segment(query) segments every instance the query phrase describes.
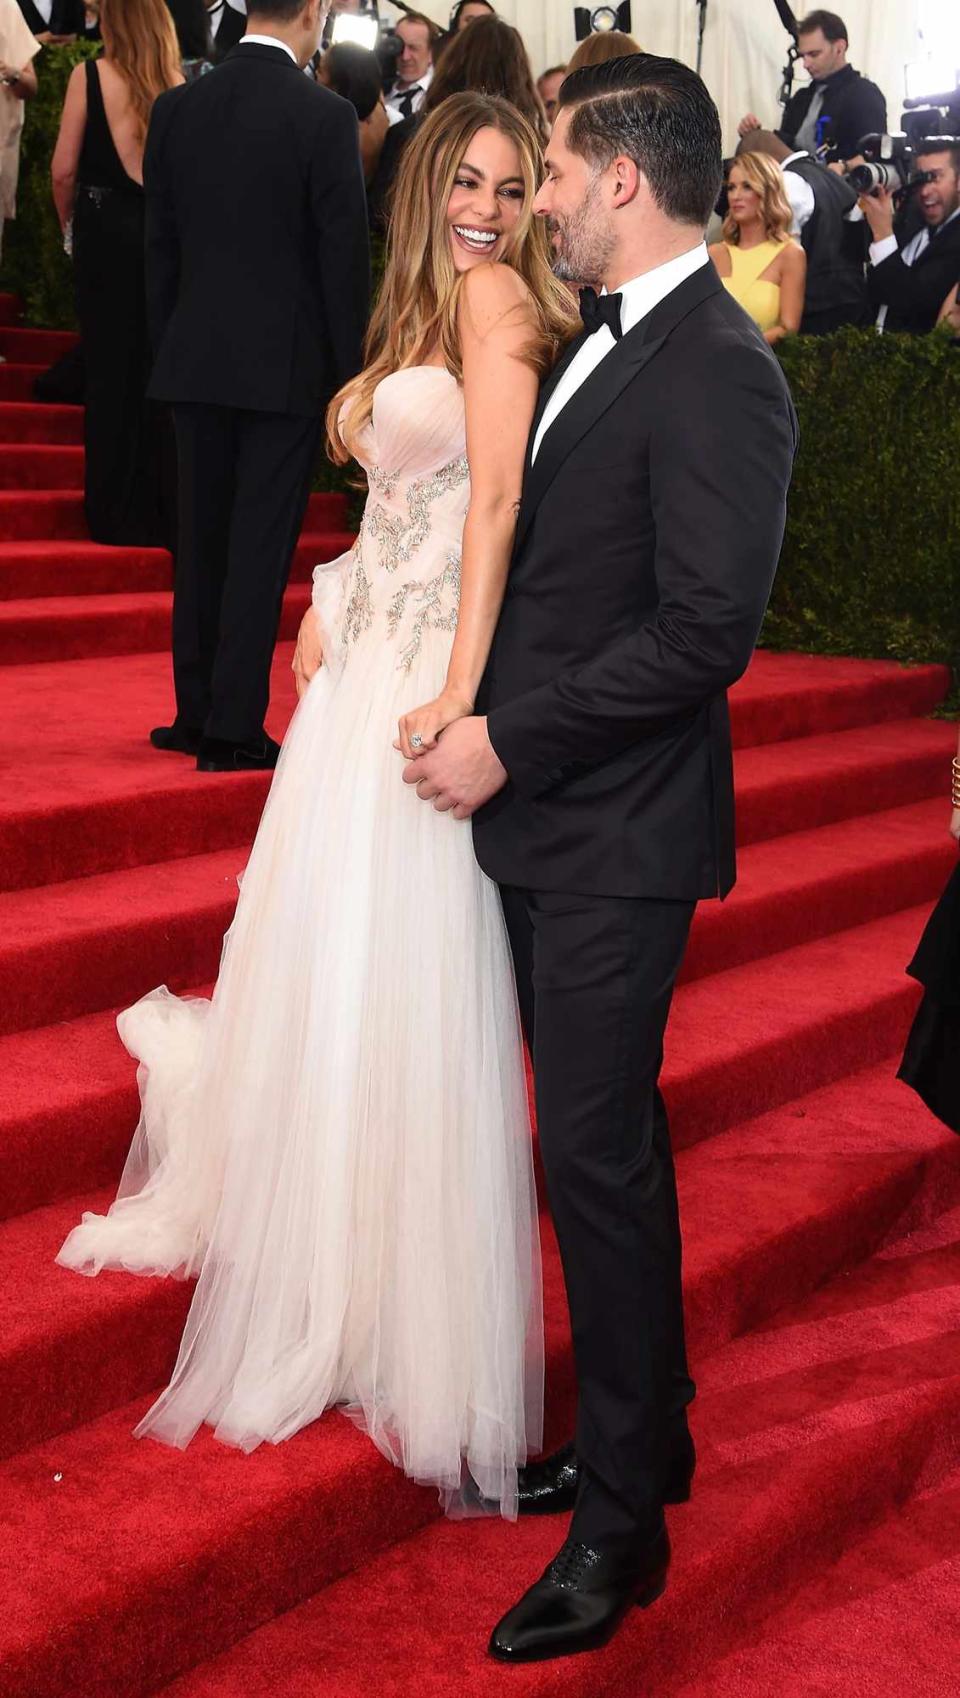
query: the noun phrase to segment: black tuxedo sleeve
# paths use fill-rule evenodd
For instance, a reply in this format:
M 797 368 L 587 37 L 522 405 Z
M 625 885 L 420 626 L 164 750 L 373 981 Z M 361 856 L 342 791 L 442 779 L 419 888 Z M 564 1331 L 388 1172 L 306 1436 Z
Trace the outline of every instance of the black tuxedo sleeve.
M 145 260 L 148 327 L 152 347 L 157 349 L 176 303 L 180 272 L 180 239 L 171 196 L 169 174 L 164 165 L 164 141 L 179 89 L 173 89 L 159 96 L 153 105 L 145 148 L 143 166 L 145 197 Z
M 354 109 L 344 100 L 330 96 L 311 162 L 310 194 L 324 310 L 334 364 L 335 388 L 343 384 L 361 368 L 363 340 L 370 304 L 370 259 L 365 188 L 360 157 L 358 123 Z
M 945 299 L 960 276 L 960 244 L 952 242 L 944 250 L 925 251 L 923 262 L 908 266 L 904 263 L 901 252 L 892 253 L 878 265 L 869 267 L 867 275 L 869 297 L 874 306 L 887 305 L 899 314 L 913 321 L 926 322 L 932 330 Z M 949 235 L 945 233 L 938 240 L 945 243 L 949 242 Z
M 655 614 L 625 639 L 544 685 L 491 711 L 487 724 L 492 744 L 518 791 L 531 799 L 621 753 L 635 743 L 676 726 L 732 684 L 747 668 L 762 621 L 781 547 L 796 434 L 795 416 L 779 367 L 761 346 L 737 340 L 694 364 L 672 382 L 650 442 L 650 481 L 659 603 Z M 585 587 L 590 563 L 584 562 Z

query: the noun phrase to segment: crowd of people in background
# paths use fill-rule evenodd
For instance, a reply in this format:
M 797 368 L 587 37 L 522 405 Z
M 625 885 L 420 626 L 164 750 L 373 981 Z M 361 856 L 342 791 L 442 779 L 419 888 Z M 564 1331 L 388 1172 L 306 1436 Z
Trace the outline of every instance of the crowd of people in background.
M 106 542 L 170 542 L 172 525 L 162 421 L 143 401 L 150 357 L 144 304 L 142 160 L 152 102 L 163 89 L 211 71 L 248 28 L 243 0 L 0 0 L 0 221 L 13 215 L 19 138 L 25 104 L 36 91 L 41 46 L 84 34 L 102 39 L 101 55 L 76 69 L 70 80 L 53 166 L 53 192 L 68 248 L 72 249 L 86 370 L 88 513 L 92 536 Z M 849 62 L 848 30 L 839 15 L 818 9 L 799 23 L 798 52 L 810 80 L 792 95 L 773 130 L 752 111 L 742 118 L 720 205 L 712 256 L 725 286 L 757 323 L 767 341 L 873 324 L 879 332 L 928 333 L 943 321 L 960 333 L 960 140 L 934 137 L 914 158 L 923 185 L 897 202 L 885 187 L 862 195 L 847 181 L 864 136 L 889 129 L 884 94 Z M 355 108 L 371 232 L 384 233 L 400 159 L 426 117 L 450 95 L 470 90 L 498 95 L 523 112 L 546 147 L 562 81 L 578 67 L 639 52 L 643 44 L 617 30 L 590 34 L 567 65 L 551 65 L 536 76 L 520 33 L 486 0 L 459 0 L 445 32 L 423 13 L 407 12 L 396 25 L 398 52 L 387 74 L 382 56 L 347 41 L 328 46 L 304 69 Z

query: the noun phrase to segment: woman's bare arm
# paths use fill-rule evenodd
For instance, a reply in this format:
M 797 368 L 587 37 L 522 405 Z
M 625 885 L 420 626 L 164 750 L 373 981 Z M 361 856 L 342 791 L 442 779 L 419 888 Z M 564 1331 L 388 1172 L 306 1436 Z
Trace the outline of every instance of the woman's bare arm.
M 76 180 L 86 121 L 86 100 L 85 67 L 82 63 L 74 67 L 68 83 L 58 137 L 51 163 L 53 196 L 61 227 L 65 227 L 73 212 L 76 192 Z
M 503 599 L 519 510 L 526 446 L 537 400 L 538 378 L 525 355 L 536 333 L 534 310 L 526 285 L 508 265 L 479 265 L 463 280 L 459 315 L 471 498 L 463 532 L 460 608 L 445 686 L 440 698 L 405 716 L 400 725 L 399 746 L 408 759 L 432 747 L 445 725 L 472 712 L 476 692 L 486 664 Z M 410 736 L 417 732 L 423 741 L 411 749 Z
M 765 340 L 771 345 L 789 334 L 796 334 L 799 330 L 803 314 L 806 282 L 806 254 L 799 245 L 791 241 L 782 255 L 782 267 L 780 283 L 780 311 L 778 324 L 765 333 Z

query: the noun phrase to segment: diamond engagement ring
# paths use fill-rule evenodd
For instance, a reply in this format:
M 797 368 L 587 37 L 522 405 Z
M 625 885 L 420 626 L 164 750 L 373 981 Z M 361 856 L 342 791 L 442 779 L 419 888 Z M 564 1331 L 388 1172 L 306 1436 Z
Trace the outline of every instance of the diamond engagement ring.
M 417 732 L 411 735 L 410 740 L 411 747 L 419 749 L 423 746 L 423 738 L 421 733 Z

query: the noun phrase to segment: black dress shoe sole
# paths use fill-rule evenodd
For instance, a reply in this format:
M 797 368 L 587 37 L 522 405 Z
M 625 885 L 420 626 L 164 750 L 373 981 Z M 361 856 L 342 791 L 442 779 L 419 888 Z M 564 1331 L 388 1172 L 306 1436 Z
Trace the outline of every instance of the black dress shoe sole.
M 665 1594 L 668 1576 L 661 1572 L 639 1587 L 633 1600 L 627 1600 L 623 1609 L 599 1630 L 564 1648 L 553 1646 L 527 1650 L 519 1653 L 510 1653 L 500 1649 L 491 1641 L 487 1651 L 493 1659 L 508 1664 L 513 1664 L 551 1661 L 592 1652 L 603 1648 L 613 1637 L 625 1618 L 632 1604 L 641 1609 L 648 1609 Z
M 149 740 L 152 748 L 162 753 L 176 753 L 191 756 L 197 756 L 200 744 L 200 737 L 178 739 L 167 741 L 156 741 L 152 732 Z
M 269 770 L 275 770 L 276 761 L 248 761 L 241 764 L 231 761 L 219 761 L 209 757 L 196 759 L 197 770 L 201 772 L 218 772 L 245 773 Z

